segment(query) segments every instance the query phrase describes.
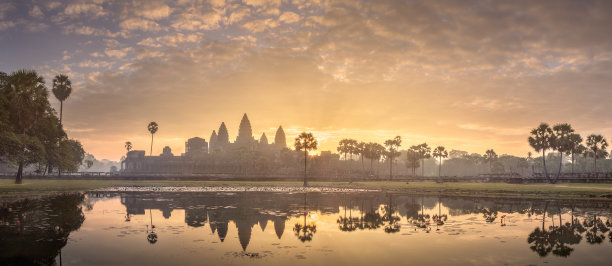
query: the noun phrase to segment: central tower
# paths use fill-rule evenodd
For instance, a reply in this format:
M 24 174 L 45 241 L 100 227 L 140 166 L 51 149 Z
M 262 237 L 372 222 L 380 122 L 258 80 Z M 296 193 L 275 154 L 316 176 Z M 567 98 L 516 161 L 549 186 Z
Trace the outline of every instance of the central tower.
M 240 123 L 238 134 L 235 143 L 239 146 L 250 147 L 254 141 L 254 139 L 252 135 L 252 128 L 249 120 L 246 113 L 245 113 Z

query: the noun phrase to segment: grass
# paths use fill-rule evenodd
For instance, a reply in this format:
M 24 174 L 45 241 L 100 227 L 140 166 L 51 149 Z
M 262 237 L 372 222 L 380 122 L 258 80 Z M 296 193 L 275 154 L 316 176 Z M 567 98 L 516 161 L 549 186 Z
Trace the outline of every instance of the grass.
M 447 194 L 465 196 L 516 197 L 557 198 L 595 198 L 604 200 L 612 199 L 612 184 L 584 184 L 580 183 L 562 184 L 530 184 L 526 185 L 520 184 L 494 183 L 456 183 L 414 182 L 408 183 L 402 182 L 369 181 L 365 182 L 310 182 L 310 186 L 324 186 L 328 187 L 376 189 L 393 192 L 408 192 L 426 194 Z M 268 182 L 246 181 L 171 181 L 167 180 L 159 181 L 104 180 L 24 180 L 24 184 L 16 185 L 11 179 L 1 179 L 0 184 L 0 198 L 16 198 L 45 195 L 54 193 L 84 191 L 116 186 L 194 186 L 198 187 L 213 186 L 301 186 L 302 182 L 292 182 L 272 181 Z

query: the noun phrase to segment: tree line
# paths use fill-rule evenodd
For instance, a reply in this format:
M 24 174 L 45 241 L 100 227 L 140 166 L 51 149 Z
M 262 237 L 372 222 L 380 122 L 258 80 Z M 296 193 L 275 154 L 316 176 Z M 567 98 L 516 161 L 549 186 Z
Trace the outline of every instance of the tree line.
M 537 152 L 541 152 L 544 172 L 545 176 L 550 183 L 556 183 L 561 174 L 563 165 L 563 155 L 571 156 L 571 170 L 574 174 L 574 168 L 575 156 L 582 156 L 585 158 L 592 158 L 594 162 L 593 172 L 597 172 L 597 159 L 602 159 L 607 158 L 609 153 L 607 151 L 608 144 L 604 136 L 600 134 L 589 134 L 583 144 L 583 139 L 580 134 L 576 133 L 570 124 L 566 123 L 560 123 L 551 127 L 546 123 L 541 123 L 539 126 L 531 130 L 528 140 L 529 145 Z M 554 178 L 549 175 L 546 165 L 546 152 L 550 150 L 558 152 L 560 159 L 557 174 Z
M 35 165 L 36 171 L 43 174 L 50 173 L 56 168 L 59 176 L 62 171 L 76 171 L 83 161 L 85 153 L 79 140 L 69 139 L 63 127 L 62 121 L 63 109 L 63 103 L 69 96 L 73 88 L 70 80 L 66 75 L 60 74 L 53 79 L 52 92 L 60 104 L 60 115 L 51 107 L 47 88 L 44 79 L 33 70 L 19 70 L 10 74 L 0 72 L 0 162 L 7 163 L 17 168 L 15 183 L 22 183 L 24 169 L 29 166 Z

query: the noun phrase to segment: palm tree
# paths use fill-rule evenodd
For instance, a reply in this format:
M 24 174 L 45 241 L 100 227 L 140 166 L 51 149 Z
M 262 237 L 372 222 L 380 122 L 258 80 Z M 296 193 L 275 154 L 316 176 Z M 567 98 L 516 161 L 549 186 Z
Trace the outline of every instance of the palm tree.
M 583 139 L 580 135 L 580 134 L 575 133 L 568 135 L 568 140 L 570 144 L 570 149 L 572 165 L 571 169 L 573 175 L 574 171 L 574 165 L 575 161 L 574 156 L 576 154 L 580 154 L 585 151 L 584 150 L 585 148 L 582 144 Z
M 394 158 L 399 156 L 400 154 L 398 150 L 401 145 L 401 136 L 397 136 L 393 139 L 386 140 L 384 144 L 386 148 L 386 150 L 385 154 L 390 164 L 390 170 L 389 177 L 390 175 L 390 180 L 392 180 L 392 170 L 393 160 Z
M 150 122 L 148 125 L 148 130 L 151 134 L 152 138 L 151 142 L 150 157 L 152 154 L 153 140 L 153 136 L 158 130 L 158 124 L 155 122 Z
M 368 159 L 370 159 L 370 175 L 374 174 L 373 173 L 373 163 L 376 159 L 376 161 L 380 160 L 384 147 L 377 143 L 371 142 L 366 144 L 365 143 L 364 153 L 364 157 Z
M 366 143 L 364 142 L 360 142 L 355 146 L 357 154 L 360 156 L 360 157 L 362 165 L 362 171 L 365 172 L 364 160 L 365 150 Z
M 421 160 L 422 168 L 422 176 L 424 176 L 424 167 L 425 165 L 424 160 L 430 158 L 431 158 L 431 148 L 426 144 L 428 143 L 421 143 L 423 144 L 419 144 L 418 147 L 419 156 Z
M 547 170 L 546 165 L 545 152 L 552 147 L 554 142 L 555 136 L 550 126 L 546 123 L 541 123 L 538 127 L 534 129 L 530 132 L 532 136 L 528 137 L 528 141 L 531 147 L 537 152 L 542 151 L 543 169 L 544 168 L 545 175 L 548 181 L 551 182 Z
M 295 139 L 295 143 L 294 145 L 296 150 L 299 151 L 304 150 L 304 186 L 307 186 L 307 165 L 308 151 L 311 150 L 316 150 L 317 148 L 317 140 L 313 137 L 312 133 L 309 133 L 303 132 Z
M 587 146 L 590 150 L 594 159 L 594 171 L 597 172 L 597 158 L 604 158 L 608 155 L 606 150 L 608 146 L 606 139 L 601 135 L 600 134 L 596 135 L 592 134 L 587 137 L 587 141 L 586 142 Z
M 492 162 L 496 160 L 499 157 L 493 149 L 488 149 L 483 156 L 484 160 L 484 161 L 488 163 L 490 167 L 490 171 L 492 168 Z
M 448 153 L 443 146 L 439 146 L 433 150 L 433 157 L 435 158 L 439 158 L 439 178 L 441 175 L 441 167 L 442 161 L 441 163 L 442 158 L 444 158 L 448 157 Z
M 574 134 L 574 130 L 570 124 L 564 123 L 560 124 L 556 124 L 553 128 L 555 135 L 554 148 L 558 151 L 560 155 L 560 159 L 558 173 L 555 182 L 560 176 L 562 168 L 563 156 L 564 153 L 569 154 L 572 148 L 572 143 L 569 137 Z
M 412 176 L 416 176 L 416 170 L 419 166 L 420 157 L 419 156 L 418 147 L 416 146 L 411 146 L 409 150 L 407 152 L 407 156 L 406 165 L 407 167 L 412 169 Z
M 344 154 L 344 160 L 346 163 L 347 159 L 347 155 L 350 153 L 352 153 L 352 142 L 355 140 L 349 139 L 341 139 L 339 143 L 337 149 L 337 150 L 340 154 Z
M 72 90 L 71 83 L 70 79 L 66 75 L 62 74 L 56 76 L 53 80 L 53 86 L 52 91 L 54 95 L 60 102 L 60 125 L 62 125 L 63 109 L 63 101 L 65 101 L 70 95 Z
M 132 143 L 130 141 L 126 141 L 128 142 L 125 142 L 125 147 L 128 153 L 129 153 L 129 152 L 132 148 Z

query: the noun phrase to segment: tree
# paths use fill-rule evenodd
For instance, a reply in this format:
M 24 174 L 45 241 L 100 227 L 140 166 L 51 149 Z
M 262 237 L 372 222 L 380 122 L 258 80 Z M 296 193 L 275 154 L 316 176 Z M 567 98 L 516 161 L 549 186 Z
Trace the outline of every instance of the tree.
M 422 164 L 421 162 L 422 168 L 422 176 L 424 176 L 424 167 L 425 165 L 424 160 L 430 158 L 431 158 L 431 148 L 426 144 L 428 143 L 423 143 L 416 146 L 419 148 L 417 148 Z
M 447 152 L 443 146 L 439 146 L 433 150 L 433 157 L 435 158 L 439 158 L 439 177 L 441 176 L 441 172 L 442 158 L 444 158 L 448 157 L 448 153 Z
M 53 80 L 53 86 L 52 91 L 54 95 L 60 102 L 60 125 L 62 125 L 63 107 L 63 103 L 70 95 L 72 90 L 71 83 L 70 79 L 65 75 L 61 74 L 56 76 Z
M 132 148 L 132 143 L 130 141 L 126 141 L 128 142 L 125 142 L 125 147 L 128 153 L 129 153 Z
M 44 84 L 44 79 L 34 71 L 30 70 L 19 70 L 9 75 L 1 74 L 0 91 L 2 95 L 1 106 L 0 108 L 4 125 L 0 129 L 0 138 L 3 155 L 9 160 L 19 165 L 15 180 L 15 184 L 22 184 L 23 170 L 28 164 L 44 162 L 44 158 L 45 150 L 43 145 L 36 135 L 34 128 L 39 121 L 43 119 L 46 115 L 53 115 L 53 110 L 50 106 L 48 99 L 48 94 Z
M 340 153 L 344 154 L 344 158 L 345 162 L 347 159 L 347 155 L 350 154 L 351 156 L 351 162 L 352 160 L 352 155 L 354 154 L 358 154 L 357 147 L 358 143 L 356 140 L 352 139 L 341 139 L 336 150 Z
M 598 134 L 599 135 L 592 134 L 587 137 L 586 143 L 588 148 L 592 153 L 591 155 L 593 156 L 594 160 L 594 171 L 597 172 L 597 159 L 599 158 L 603 158 L 607 157 L 607 153 L 608 154 L 606 150 L 608 146 L 608 144 L 606 140 L 602 135 Z
M 151 142 L 150 157 L 152 154 L 153 140 L 153 136 L 158 130 L 158 124 L 155 122 L 150 122 L 148 125 L 148 130 L 151 134 L 152 138 Z
M 356 151 L 356 155 L 357 153 L 360 157 L 362 166 L 362 171 L 365 172 L 364 159 L 365 151 L 365 147 L 366 143 L 364 142 L 359 142 L 355 147 Z
M 420 160 L 419 151 L 418 152 L 417 146 L 411 146 L 409 150 L 407 152 L 407 156 L 406 165 L 407 167 L 412 169 L 412 175 L 415 176 L 416 168 L 417 168 L 421 165 L 419 164 Z
M 571 169 L 572 175 L 574 172 L 574 166 L 575 160 L 574 158 L 575 154 L 580 154 L 584 152 L 585 148 L 582 144 L 583 138 L 579 135 L 581 134 L 573 133 L 568 136 L 569 145 L 570 149 L 572 165 Z
M 391 181 L 393 176 L 392 173 L 392 167 L 394 158 L 398 157 L 400 154 L 398 150 L 401 145 L 401 138 L 400 136 L 396 136 L 395 138 L 387 140 L 384 143 L 386 150 L 384 154 L 387 159 L 389 162 L 390 167 L 390 171 L 389 175 Z
M 556 182 L 560 176 L 562 168 L 563 156 L 564 153 L 569 154 L 572 149 L 572 143 L 569 137 L 574 134 L 574 130 L 570 124 L 564 123 L 560 124 L 556 124 L 553 128 L 555 137 L 553 144 L 553 148 L 559 152 L 560 158 L 558 173 L 556 178 L 554 182 Z
M 307 184 L 307 167 L 308 151 L 311 150 L 316 150 L 317 148 L 317 140 L 313 137 L 312 133 L 310 133 L 302 132 L 295 140 L 294 148 L 298 151 L 304 150 L 304 184 L 303 184 L 306 188 Z
M 384 150 L 384 147 L 377 143 L 371 142 L 366 144 L 365 143 L 364 156 L 365 158 L 370 159 L 370 175 L 374 174 L 373 173 L 373 164 L 374 160 L 379 161 L 381 157 Z
M 489 164 L 490 170 L 492 169 L 492 162 L 496 160 L 499 157 L 493 149 L 488 149 L 483 156 L 484 160 Z
M 546 164 L 546 150 L 552 148 L 555 139 L 555 135 L 550 127 L 547 123 L 542 123 L 536 128 L 532 129 L 531 135 L 528 139 L 530 146 L 537 152 L 542 152 L 542 156 L 544 172 L 546 177 L 549 182 L 552 182 L 548 174 Z

